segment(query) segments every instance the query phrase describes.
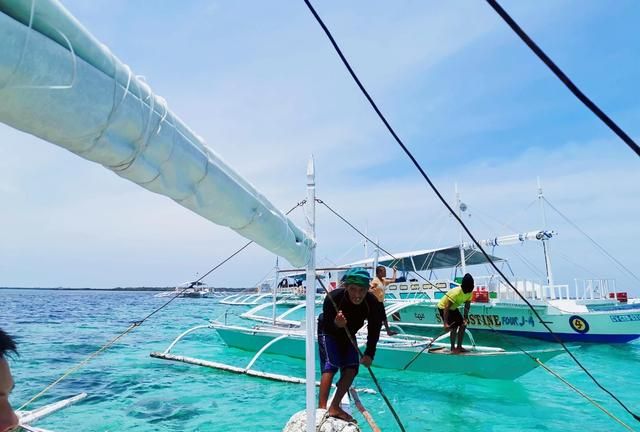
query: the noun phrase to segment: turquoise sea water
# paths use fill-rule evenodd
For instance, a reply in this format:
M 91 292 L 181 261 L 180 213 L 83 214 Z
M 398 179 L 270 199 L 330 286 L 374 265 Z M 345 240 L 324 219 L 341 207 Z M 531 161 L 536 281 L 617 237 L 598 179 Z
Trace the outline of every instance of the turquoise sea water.
M 149 352 L 163 350 L 182 331 L 228 313 L 231 319 L 243 309 L 230 308 L 210 299 L 177 299 L 169 306 L 54 388 L 31 408 L 85 391 L 88 398 L 37 423 L 40 427 L 60 432 L 69 431 L 280 431 L 293 413 L 304 408 L 304 386 L 279 383 L 151 358 Z M 514 382 L 495 381 L 460 375 L 443 375 L 373 369 L 408 431 L 440 430 L 519 431 L 527 430 L 568 431 L 624 430 L 623 428 L 540 368 Z M 0 327 L 18 338 L 20 355 L 11 362 L 16 385 L 11 401 L 17 407 L 110 339 L 166 300 L 153 297 L 152 293 L 72 291 L 0 290 Z M 581 347 L 576 354 L 595 376 L 634 410 L 640 410 L 640 342 L 621 345 Z M 243 366 L 251 359 L 251 354 L 226 347 L 214 331 L 206 330 L 189 336 L 174 349 L 175 353 Z M 586 392 L 636 430 L 640 425 L 591 383 L 565 354 L 550 361 L 549 366 Z M 256 369 L 304 377 L 304 364 L 300 361 L 268 355 L 258 361 Z M 380 395 L 362 394 L 362 401 L 383 431 L 399 430 Z M 358 387 L 375 387 L 364 369 L 355 381 Z M 518 339 L 517 343 L 540 347 L 538 343 Z M 369 430 L 360 414 L 356 415 L 365 430 Z

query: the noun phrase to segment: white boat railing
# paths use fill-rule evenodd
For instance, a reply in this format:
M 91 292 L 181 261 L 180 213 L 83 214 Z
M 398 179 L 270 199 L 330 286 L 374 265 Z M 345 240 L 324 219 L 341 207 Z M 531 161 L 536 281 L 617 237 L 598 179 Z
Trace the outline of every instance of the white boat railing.
M 598 300 L 609 299 L 611 293 L 614 293 L 613 298 L 615 299 L 615 279 L 591 279 L 581 280 L 575 279 L 573 289 L 567 284 L 560 284 L 548 285 L 536 280 L 514 278 L 509 280 L 523 296 L 528 300 L 538 300 L 542 301 L 555 300 Z M 491 298 L 503 301 L 516 301 L 521 300 L 511 287 L 495 276 L 480 276 L 476 278 L 476 288 L 489 290 Z
M 601 302 L 606 301 L 617 302 L 617 291 L 614 279 L 575 279 L 573 287 L 567 284 L 557 284 L 549 285 L 539 280 L 511 278 L 510 282 L 525 299 L 545 303 L 551 300 L 574 300 L 590 302 L 595 301 Z M 449 290 L 450 282 L 438 280 L 427 282 L 400 282 L 390 284 L 387 288 L 385 297 L 388 302 L 423 300 L 428 301 L 436 301 L 442 297 L 443 293 Z M 475 276 L 476 289 L 488 291 L 489 300 L 513 302 L 522 302 L 521 298 L 513 289 L 500 278 L 495 275 L 491 276 Z
M 575 279 L 574 291 L 576 299 L 608 299 L 610 293 L 613 293 L 615 299 L 617 292 L 615 284 L 615 279 L 589 279 L 581 280 Z

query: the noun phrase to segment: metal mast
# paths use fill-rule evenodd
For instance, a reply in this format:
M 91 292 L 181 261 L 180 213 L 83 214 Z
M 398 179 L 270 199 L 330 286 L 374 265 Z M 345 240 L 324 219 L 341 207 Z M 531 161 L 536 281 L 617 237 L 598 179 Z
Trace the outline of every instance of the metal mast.
M 306 307 L 305 311 L 306 337 L 306 432 L 316 432 L 315 419 L 316 408 L 315 387 L 316 378 L 315 365 L 315 344 L 314 331 L 315 327 L 316 265 L 315 260 L 316 256 L 315 209 L 315 169 L 313 156 L 310 157 L 307 169 L 307 235 L 312 240 L 306 272 Z

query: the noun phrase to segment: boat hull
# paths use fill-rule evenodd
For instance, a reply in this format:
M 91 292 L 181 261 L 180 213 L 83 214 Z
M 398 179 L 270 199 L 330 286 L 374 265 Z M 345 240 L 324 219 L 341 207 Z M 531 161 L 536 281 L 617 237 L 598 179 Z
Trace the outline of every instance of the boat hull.
M 640 337 L 640 308 L 630 308 L 601 311 L 566 311 L 551 305 L 534 305 L 535 309 L 552 331 L 564 342 L 599 343 L 625 343 Z M 495 332 L 550 341 L 557 340 L 548 331 L 527 305 L 523 304 L 483 303 L 472 303 L 469 314 L 469 329 L 474 331 Z M 389 317 L 390 323 L 402 328 L 406 332 L 414 332 L 443 325 L 435 302 L 427 301 L 410 305 Z
M 375 365 L 382 368 L 393 369 L 402 369 L 408 364 L 407 370 L 422 372 L 465 374 L 490 379 L 514 380 L 529 372 L 538 366 L 534 358 L 544 362 L 562 353 L 558 350 L 539 350 L 530 352 L 533 358 L 519 352 L 475 352 L 453 355 L 445 348 L 436 349 L 419 355 L 421 349 L 410 349 L 378 350 L 375 357 Z
M 529 372 L 538 366 L 534 358 L 544 362 L 562 353 L 562 350 L 555 349 L 530 351 L 531 356 L 518 352 L 506 352 L 494 349 L 452 355 L 443 344 L 434 344 L 435 349 L 425 351 L 426 343 L 417 341 L 413 346 L 399 347 L 398 343 L 392 344 L 379 343 L 373 364 L 374 367 L 398 370 L 406 369 L 415 372 L 464 374 L 491 379 L 513 380 Z M 305 343 L 304 334 L 298 330 L 283 329 L 277 330 L 253 329 L 222 325 L 214 327 L 227 345 L 247 351 L 256 352 L 277 337 L 285 334 L 288 336 L 268 347 L 264 352 L 303 359 L 305 354 Z
M 242 329 L 238 327 L 215 326 L 217 332 L 224 341 L 226 345 L 246 351 L 256 352 L 280 334 L 255 331 L 251 329 Z M 267 348 L 266 353 L 282 355 L 297 358 L 304 359 L 305 355 L 305 341 L 303 336 L 290 332 L 291 337 L 281 340 Z

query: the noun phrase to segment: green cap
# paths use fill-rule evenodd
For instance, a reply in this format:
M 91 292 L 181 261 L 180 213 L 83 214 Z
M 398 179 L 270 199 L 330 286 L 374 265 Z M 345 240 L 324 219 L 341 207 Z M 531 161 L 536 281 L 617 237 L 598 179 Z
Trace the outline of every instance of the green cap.
M 369 287 L 370 281 L 370 277 L 369 272 L 365 269 L 361 267 L 356 267 L 348 270 L 342 278 L 342 282 L 345 284 L 352 284 L 362 286 Z

